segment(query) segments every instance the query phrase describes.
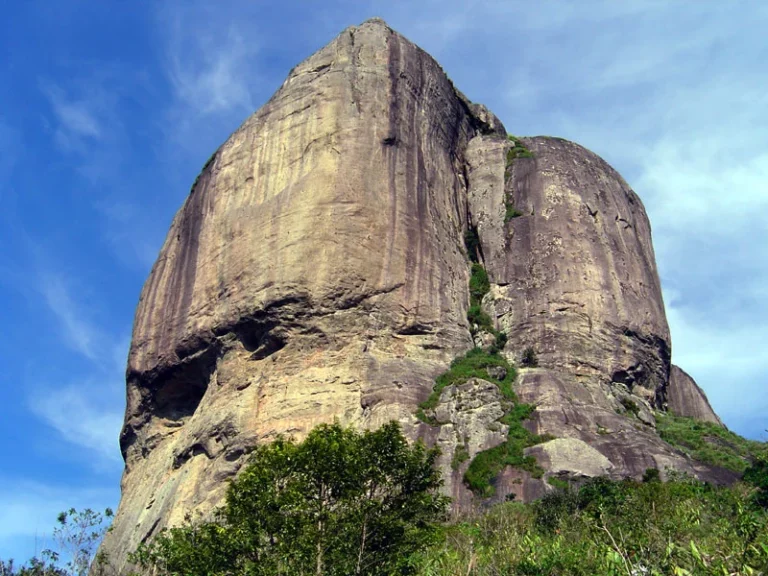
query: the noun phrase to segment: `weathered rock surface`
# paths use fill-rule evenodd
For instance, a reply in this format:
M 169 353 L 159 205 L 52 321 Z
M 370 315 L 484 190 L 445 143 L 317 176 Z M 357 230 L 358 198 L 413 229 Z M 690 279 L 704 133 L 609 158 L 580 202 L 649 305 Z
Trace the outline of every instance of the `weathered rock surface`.
M 654 422 L 643 422 L 642 413 L 648 410 L 647 402 L 638 396 L 626 394 L 596 380 L 579 380 L 571 374 L 543 368 L 522 369 L 516 385 L 517 394 L 522 402 L 536 404 L 537 408 L 527 426 L 533 433 L 557 436 L 556 440 L 527 449 L 546 471 L 545 478 L 552 475 L 570 477 L 576 479 L 593 475 L 596 471 L 618 479 L 627 477 L 640 478 L 647 468 L 658 468 L 664 476 L 668 468 L 683 472 L 715 482 L 727 483 L 734 479 L 733 472 L 697 463 L 667 444 L 655 433 Z M 559 444 L 563 439 L 579 441 L 577 443 Z
M 573 143 L 553 137 L 521 138 L 535 157 L 514 159 L 507 170 L 504 190 L 499 190 L 498 180 L 505 177 L 504 164 L 496 167 L 497 182 L 493 188 L 493 206 L 509 202 L 523 215 L 504 222 L 499 211 L 493 220 L 478 225 L 489 275 L 494 284 L 491 306 L 500 325 L 508 333 L 510 350 L 521 352 L 530 345 L 536 350 L 541 366 L 571 373 L 580 380 L 595 378 L 604 384 L 616 383 L 662 407 L 670 366 L 670 339 L 651 239 L 650 225 L 641 201 L 616 171 L 595 154 Z M 472 215 L 478 213 L 470 196 Z
M 667 393 L 668 407 L 670 411 L 679 416 L 689 417 L 706 422 L 709 422 L 723 426 L 722 422 L 712 408 L 704 392 L 696 383 L 691 376 L 675 365 L 672 365 Z
M 221 500 L 224 481 L 238 470 L 249 447 L 282 433 L 300 436 L 318 423 L 339 419 L 342 423 L 371 428 L 391 419 L 401 420 L 413 436 L 417 433 L 413 407 L 430 393 L 435 378 L 455 355 L 472 346 L 466 320 L 468 270 L 463 238 L 467 215 L 463 154 L 471 137 L 498 121 L 480 107 L 469 106 L 430 56 L 377 20 L 343 31 L 334 41 L 295 68 L 278 92 L 224 143 L 205 168 L 175 220 L 143 290 L 136 314 L 127 375 L 128 399 L 121 445 L 126 464 L 115 528 L 103 545 L 120 565 L 137 543 L 165 524 L 179 522 L 190 509 L 204 513 Z
M 451 479 L 446 485 L 446 493 L 457 502 L 471 503 L 472 497 L 462 484 L 462 478 L 472 459 L 480 452 L 494 447 L 504 442 L 507 436 L 508 426 L 499 422 L 508 409 L 496 384 L 481 379 L 473 378 L 463 384 L 448 386 L 441 392 L 439 404 L 434 410 L 435 418 L 442 425 L 431 428 L 426 439 L 432 444 L 441 448 L 441 455 L 437 464 L 446 479 Z
M 537 351 L 541 368 L 524 370 L 516 386 L 521 400 L 538 406 L 528 425 L 534 432 L 551 434 L 559 439 L 530 449 L 547 471 L 542 480 L 508 467 L 496 481 L 496 501 L 511 493 L 526 500 L 549 491 L 547 475 L 640 475 L 647 468 L 669 466 L 712 478 L 719 472 L 693 463 L 661 441 L 654 431 L 653 409 L 666 405 L 670 364 L 670 344 L 647 218 L 638 197 L 604 161 L 578 145 L 554 138 L 522 138 L 535 157 L 506 161 L 509 140 L 500 121 L 484 107 L 467 101 L 431 57 L 377 19 L 347 30 L 293 70 L 279 91 L 229 138 L 207 164 L 176 217 L 139 300 L 127 370 L 127 406 L 121 444 L 125 461 L 120 508 L 103 545 L 119 571 L 125 571 L 127 554 L 162 527 L 180 522 L 188 512 L 206 514 L 221 501 L 226 480 L 238 472 L 252 446 L 284 433 L 300 437 L 317 424 L 334 420 L 360 427 L 376 427 L 394 418 L 409 436 L 441 445 L 445 488 L 460 508 L 477 504 L 460 480 L 474 454 L 505 441 L 507 427 L 498 421 L 508 408 L 494 385 L 478 378 L 443 390 L 436 411 L 439 427 L 417 422 L 413 413 L 453 358 L 474 345 L 467 321 L 469 269 L 463 237 L 469 226 L 480 235 L 480 257 L 493 282 L 482 306 L 509 339 L 503 353 L 514 362 L 528 345 Z M 692 395 L 688 390 L 672 403 L 685 411 Z M 513 205 L 524 215 L 505 222 L 507 205 Z

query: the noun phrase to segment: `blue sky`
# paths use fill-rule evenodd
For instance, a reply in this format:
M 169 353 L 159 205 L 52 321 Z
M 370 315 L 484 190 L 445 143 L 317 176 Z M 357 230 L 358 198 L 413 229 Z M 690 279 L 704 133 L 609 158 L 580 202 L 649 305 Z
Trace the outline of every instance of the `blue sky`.
M 290 69 L 345 28 L 377 15 L 435 56 L 463 92 L 490 107 L 515 135 L 559 135 L 583 144 L 608 160 L 642 197 L 650 216 L 672 335 L 674 361 L 695 377 L 729 427 L 749 437 L 767 439 L 768 413 L 768 169 L 768 4 L 761 1 L 675 0 L 486 1 L 407 1 L 245 2 L 68 0 L 4 2 L 0 30 L 0 320 L 4 330 L 0 343 L 0 558 L 26 559 L 45 545 L 57 512 L 70 506 L 114 507 L 118 503 L 121 462 L 117 441 L 124 405 L 123 373 L 134 309 L 141 288 L 173 216 L 207 156 L 278 88 Z

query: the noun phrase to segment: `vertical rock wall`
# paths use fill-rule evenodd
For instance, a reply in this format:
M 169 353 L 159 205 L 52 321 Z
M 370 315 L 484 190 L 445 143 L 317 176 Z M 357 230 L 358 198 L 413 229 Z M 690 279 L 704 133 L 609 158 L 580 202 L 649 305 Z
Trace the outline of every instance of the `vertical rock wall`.
M 722 422 L 712 408 L 705 393 L 696 383 L 691 376 L 677 366 L 672 365 L 667 394 L 668 407 L 671 412 L 679 416 L 690 417 L 698 420 L 723 426 Z
M 549 475 L 640 475 L 648 466 L 669 466 L 707 475 L 655 436 L 652 407 L 664 407 L 669 371 L 669 338 L 647 219 L 639 199 L 605 162 L 579 146 L 556 138 L 522 139 L 534 155 L 509 162 L 505 127 L 486 109 L 466 101 L 431 57 L 377 19 L 349 29 L 293 70 L 279 91 L 226 141 L 206 165 L 174 221 L 144 289 L 136 313 L 127 374 L 127 409 L 120 443 L 125 460 L 120 508 L 103 545 L 119 572 L 127 571 L 127 556 L 142 541 L 191 512 L 205 515 L 221 501 L 226 480 L 238 472 L 252 446 L 284 434 L 300 437 L 318 423 L 336 420 L 359 427 L 373 427 L 397 419 L 411 438 L 420 437 L 444 449 L 440 465 L 457 508 L 479 504 L 461 483 L 468 461 L 454 467 L 458 449 L 471 456 L 505 441 L 507 426 L 498 421 L 508 408 L 495 385 L 478 378 L 444 390 L 437 410 L 444 425 L 418 423 L 413 414 L 452 359 L 473 346 L 467 321 L 469 269 L 464 237 L 468 227 L 479 232 L 481 260 L 493 284 L 482 305 L 509 340 L 503 354 L 515 362 L 527 346 L 536 349 L 541 368 L 524 368 L 516 386 L 522 401 L 537 405 L 528 427 L 559 439 L 530 449 Z M 511 493 L 528 500 L 550 489 L 545 481 L 508 467 L 497 480 L 497 499 Z M 523 215 L 507 218 L 511 206 Z
M 296 68 L 275 95 L 222 145 L 203 171 L 175 219 L 142 294 L 136 314 L 128 370 L 128 402 L 121 444 L 126 464 L 121 505 L 104 547 L 121 567 L 128 551 L 165 524 L 179 522 L 189 510 L 204 513 L 220 501 L 225 480 L 238 471 L 250 446 L 282 434 L 301 435 L 319 423 L 333 420 L 368 428 L 395 418 L 414 430 L 413 407 L 429 393 L 436 377 L 455 355 L 471 346 L 466 320 L 468 273 L 463 238 L 467 212 L 463 154 L 468 142 L 485 120 L 476 116 L 432 58 L 378 20 L 348 30 Z

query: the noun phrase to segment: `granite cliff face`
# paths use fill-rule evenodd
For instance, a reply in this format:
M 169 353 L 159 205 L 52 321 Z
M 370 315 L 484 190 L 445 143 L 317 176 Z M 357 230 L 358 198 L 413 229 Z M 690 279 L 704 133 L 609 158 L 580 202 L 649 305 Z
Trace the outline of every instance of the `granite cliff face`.
M 648 467 L 672 467 L 714 479 L 720 473 L 686 459 L 655 435 L 653 410 L 671 406 L 677 413 L 716 419 L 696 384 L 670 370 L 670 342 L 647 218 L 639 198 L 607 163 L 578 145 L 555 138 L 509 139 L 500 121 L 484 107 L 468 102 L 431 57 L 377 19 L 347 30 L 293 70 L 279 91 L 228 139 L 206 165 L 173 223 L 139 300 L 127 372 L 127 408 L 121 443 L 125 464 L 120 508 L 103 546 L 121 570 L 137 543 L 191 512 L 205 514 L 221 501 L 226 480 L 238 472 L 251 447 L 283 433 L 300 437 L 318 423 L 335 420 L 362 428 L 398 419 L 409 436 L 441 445 L 446 488 L 460 508 L 482 504 L 460 481 L 468 463 L 450 466 L 458 449 L 474 454 L 504 441 L 503 400 L 494 384 L 478 378 L 443 390 L 439 401 L 440 427 L 417 421 L 413 413 L 453 358 L 474 346 L 467 317 L 469 273 L 466 230 L 477 231 L 480 258 L 492 282 L 482 307 L 508 339 L 502 354 L 515 363 L 528 346 L 537 351 L 539 367 L 522 369 L 515 387 L 521 400 L 537 406 L 526 427 L 557 438 L 528 449 L 546 471 L 542 479 L 509 467 L 496 479 L 496 500 L 511 492 L 530 499 L 549 490 L 548 476 L 639 475 Z M 507 158 L 514 146 L 527 147 L 533 157 Z M 522 215 L 507 218 L 510 207 Z
M 668 407 L 671 412 L 679 416 L 689 417 L 702 421 L 724 426 L 722 422 L 712 408 L 704 392 L 696 383 L 691 376 L 677 366 L 672 365 L 668 387 Z

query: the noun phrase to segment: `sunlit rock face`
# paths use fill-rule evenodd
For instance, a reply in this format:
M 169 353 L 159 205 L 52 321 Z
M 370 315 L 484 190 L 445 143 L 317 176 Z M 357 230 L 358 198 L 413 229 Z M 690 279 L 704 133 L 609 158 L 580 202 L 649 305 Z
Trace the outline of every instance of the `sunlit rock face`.
M 649 466 L 670 466 L 706 476 L 715 472 L 691 463 L 656 436 L 652 409 L 666 407 L 670 365 L 670 344 L 647 218 L 639 199 L 604 161 L 576 144 L 553 138 L 522 139 L 534 157 L 506 161 L 511 144 L 500 121 L 484 107 L 468 102 L 430 56 L 377 19 L 349 29 L 291 71 L 283 86 L 221 146 L 204 168 L 175 219 L 142 292 L 136 314 L 127 372 L 127 409 L 120 443 L 125 460 L 120 508 L 102 547 L 120 572 L 128 571 L 127 554 L 162 527 L 179 523 L 189 513 L 205 515 L 222 501 L 226 480 L 237 474 L 252 447 L 282 434 L 300 438 L 315 425 L 335 420 L 364 429 L 397 419 L 408 435 L 442 447 L 440 466 L 457 510 L 481 504 L 460 481 L 469 461 L 456 465 L 456 450 L 474 454 L 504 441 L 507 428 L 497 421 L 507 408 L 494 385 L 479 378 L 444 390 L 437 408 L 445 423 L 430 427 L 413 416 L 451 360 L 473 346 L 467 319 L 469 269 L 464 240 L 467 229 L 478 230 L 481 259 L 493 283 L 482 307 L 509 339 L 503 354 L 515 363 L 527 346 L 536 349 L 540 368 L 523 369 L 516 385 L 521 400 L 538 406 L 527 426 L 559 439 L 530 449 L 547 472 L 542 479 L 508 468 L 496 479 L 496 501 L 513 492 L 526 500 L 548 491 L 547 476 L 639 475 Z M 523 215 L 507 220 L 504 214 L 510 203 Z

